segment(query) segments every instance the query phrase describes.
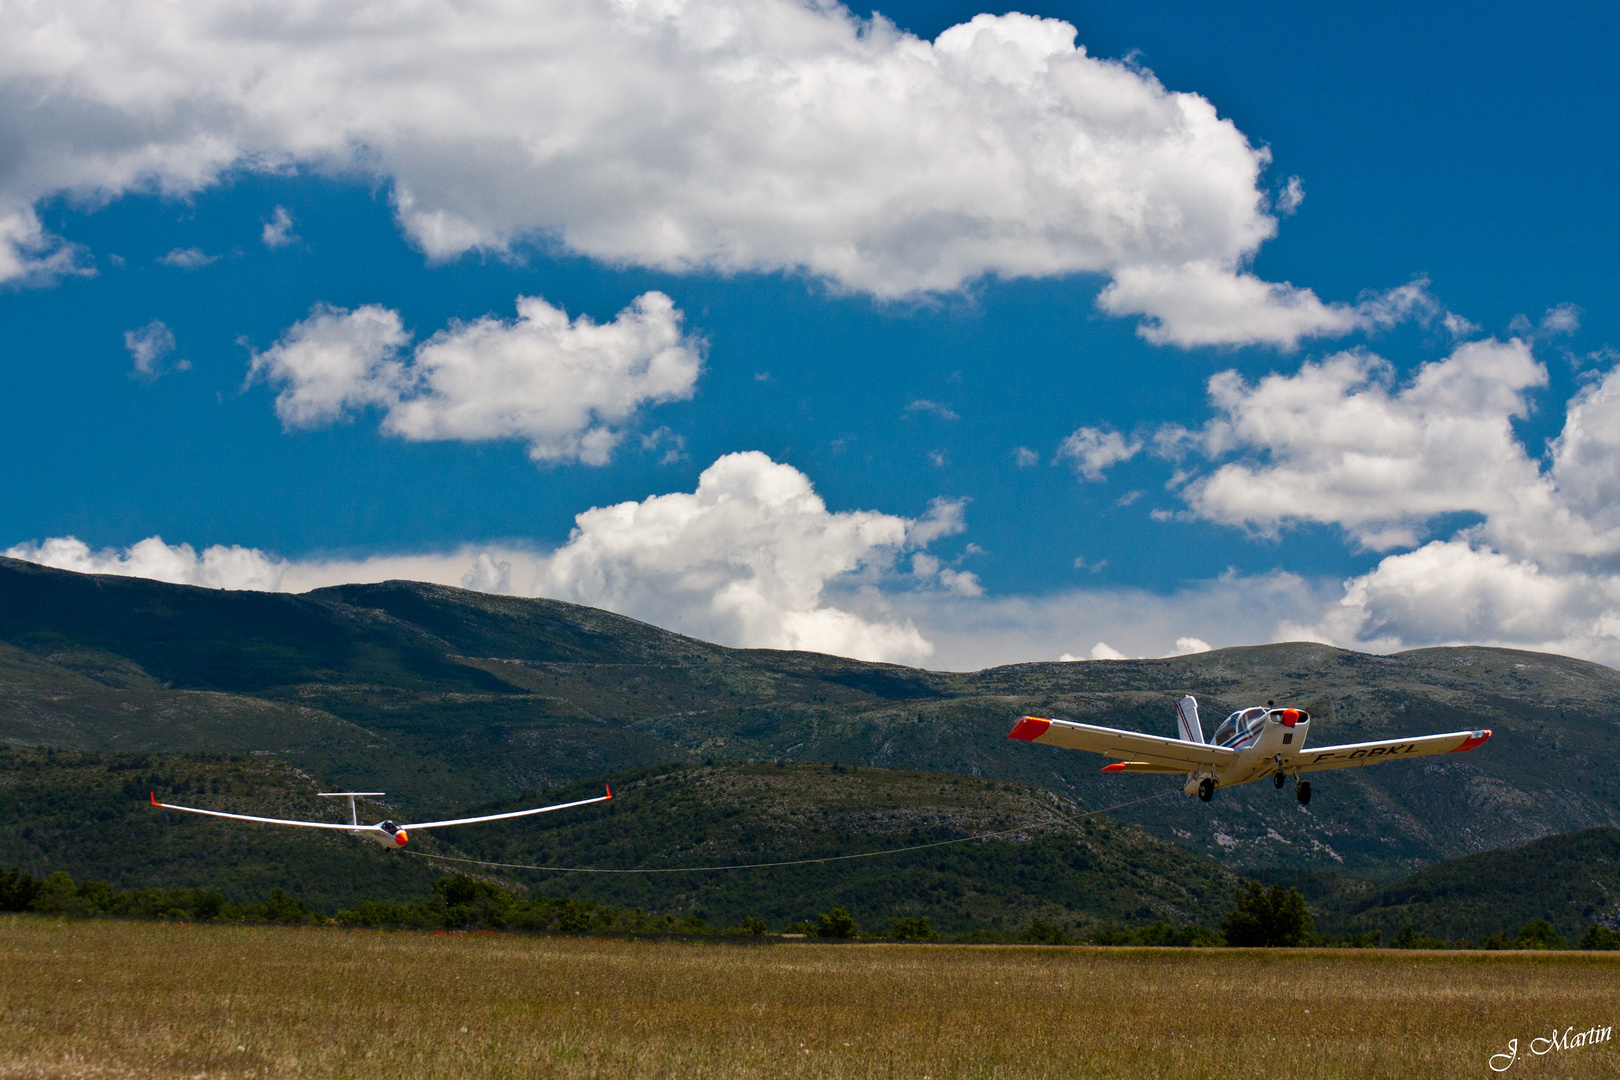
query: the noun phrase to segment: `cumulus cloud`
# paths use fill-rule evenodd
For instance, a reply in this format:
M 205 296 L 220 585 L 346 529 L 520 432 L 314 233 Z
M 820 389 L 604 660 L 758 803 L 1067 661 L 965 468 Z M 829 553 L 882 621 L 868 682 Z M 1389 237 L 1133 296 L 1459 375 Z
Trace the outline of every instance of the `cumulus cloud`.
M 1290 216 L 1297 212 L 1305 197 L 1305 189 L 1300 176 L 1290 176 L 1283 189 L 1278 193 L 1275 204 L 1278 213 L 1284 216 Z
M 283 206 L 275 206 L 271 219 L 264 222 L 261 234 L 261 239 L 264 245 L 273 250 L 296 243 L 301 238 L 291 233 L 293 218 Z
M 1525 493 L 1539 487 L 1539 473 L 1512 429 L 1512 421 L 1528 415 L 1530 391 L 1546 386 L 1547 374 L 1523 341 L 1467 343 L 1444 360 L 1425 365 L 1405 385 L 1398 385 L 1393 366 L 1366 352 L 1350 352 L 1303 364 L 1294 374 L 1272 374 L 1251 385 L 1233 370 L 1220 373 L 1209 380 L 1209 394 L 1218 416 L 1197 436 L 1203 452 L 1210 457 L 1244 456 L 1186 484 L 1183 496 L 1196 516 L 1270 535 L 1295 522 L 1325 522 L 1340 525 L 1363 546 L 1379 551 L 1415 544 L 1434 516 L 1459 512 L 1498 514 L 1516 510 Z
M 234 546 L 212 545 L 199 553 L 189 544 L 170 545 L 154 535 L 121 551 L 110 549 L 93 551 L 87 544 L 70 535 L 34 544 L 19 544 L 3 552 L 6 556 L 79 573 L 140 577 L 172 583 L 221 589 L 272 591 L 279 587 L 287 564 L 256 549 Z
M 273 2 L 137 5 L 61 0 L 11 9 L 0 51 L 0 91 L 10 169 L 0 184 L 0 221 L 58 193 L 96 202 L 133 190 L 185 195 L 216 183 L 230 169 L 305 167 L 387 181 L 404 232 L 433 259 L 539 239 L 603 261 L 675 271 L 796 272 L 885 299 L 956 290 L 977 279 L 1096 273 L 1114 278 L 1104 309 L 1143 316 L 1150 340 L 1180 343 L 1292 342 L 1357 326 L 1359 314 L 1294 286 L 1264 283 L 1242 268 L 1277 227 L 1260 180 L 1270 158 L 1199 94 L 1168 91 L 1140 66 L 1090 57 L 1067 22 L 1020 15 L 980 15 L 927 41 L 834 4 L 779 0 L 620 3 L 598 0 L 351 7 Z M 12 241 L 0 265 L 15 278 L 21 245 Z M 1275 205 L 1286 213 L 1302 190 L 1290 181 Z
M 1346 581 L 1341 601 L 1310 622 L 1283 621 L 1277 633 L 1376 649 L 1472 642 L 1546 649 L 1620 664 L 1620 367 L 1588 381 L 1566 405 L 1564 425 L 1543 456 L 1531 456 L 1512 426 L 1528 415 L 1549 378 L 1524 339 L 1471 341 L 1402 380 L 1384 360 L 1364 352 L 1343 353 L 1250 383 L 1231 370 L 1210 378 L 1209 393 L 1217 415 L 1199 431 L 1165 428 L 1153 440 L 1156 452 L 1184 459 L 1173 481 L 1192 516 L 1270 536 L 1302 523 L 1337 525 L 1361 548 L 1391 553 L 1369 572 Z M 1429 530 L 1451 514 L 1472 519 L 1452 536 L 1429 540 Z M 1556 308 L 1547 322 L 1555 326 L 1570 316 Z
M 923 412 L 931 414 L 942 420 L 949 421 L 957 421 L 960 417 L 956 412 L 948 406 L 940 403 L 924 399 L 916 399 L 908 404 L 905 411 L 908 415 Z
M 176 347 L 176 340 L 171 330 L 162 321 L 154 320 L 139 329 L 126 331 L 124 335 L 125 346 L 132 356 L 134 375 L 144 379 L 154 379 L 163 373 L 159 363 Z M 177 368 L 184 370 L 190 366 L 186 361 L 181 361 Z
M 189 270 L 204 267 L 218 260 L 219 256 L 211 256 L 198 247 L 184 248 L 175 248 L 157 260 L 160 264 L 176 268 Z
M 701 367 L 701 343 L 682 333 L 682 315 L 666 295 L 649 291 L 609 323 L 598 324 L 583 315 L 573 319 L 538 297 L 518 297 L 516 320 L 487 317 L 468 323 L 453 323 L 417 346 L 407 364 L 401 353 L 411 337 L 397 312 L 373 304 L 350 311 L 320 304 L 266 351 L 254 354 L 249 376 L 281 387 L 274 407 L 287 428 L 321 426 L 370 405 L 384 409 L 383 429 L 410 440 L 525 440 L 534 461 L 606 464 L 623 435 L 619 429 L 645 405 L 691 398 Z
M 1324 303 L 1310 290 L 1283 283 L 1272 283 L 1220 261 L 1203 260 L 1174 265 L 1146 264 L 1120 268 L 1098 298 L 1099 307 L 1112 314 L 1145 316 L 1137 332 L 1149 342 L 1187 347 L 1263 343 L 1292 350 L 1303 337 L 1340 337 L 1353 331 L 1386 328 L 1412 317 L 1431 319 L 1441 311 L 1422 280 L 1381 293 L 1367 295 L 1355 304 Z
M 47 233 L 31 207 L 13 205 L 10 209 L 0 187 L 0 285 L 22 286 L 47 284 L 71 274 L 94 274 L 83 248 Z
M 862 617 L 831 601 L 829 587 L 850 582 L 862 572 L 885 570 L 904 547 L 925 543 L 949 524 L 950 514 L 916 521 L 872 511 L 829 512 L 805 475 L 756 451 L 723 456 L 703 472 L 693 493 L 678 492 L 579 513 L 571 538 L 545 561 L 533 589 L 538 594 L 607 608 L 723 643 L 821 651 L 869 659 L 911 662 L 925 660 L 933 648 L 909 620 Z
M 1057 453 L 1057 461 L 1069 460 L 1076 472 L 1087 481 L 1098 482 L 1103 480 L 1106 469 L 1133 458 L 1141 451 L 1144 442 L 1135 435 L 1128 439 L 1116 431 L 1082 426 L 1063 440 Z

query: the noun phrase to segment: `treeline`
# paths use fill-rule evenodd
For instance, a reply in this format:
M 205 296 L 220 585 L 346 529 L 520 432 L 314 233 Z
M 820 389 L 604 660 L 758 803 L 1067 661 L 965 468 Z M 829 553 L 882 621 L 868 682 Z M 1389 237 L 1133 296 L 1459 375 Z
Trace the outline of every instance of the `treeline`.
M 100 881 L 77 882 L 60 870 L 41 881 L 16 869 L 0 876 L 0 911 L 224 922 L 388 928 L 650 935 L 766 936 L 773 933 L 764 920 L 750 916 L 734 927 L 713 927 L 700 915 L 660 914 L 565 898 L 522 898 L 492 883 L 457 873 L 434 881 L 429 898 L 420 903 L 367 902 L 327 918 L 277 887 L 260 903 L 233 904 L 214 888 L 159 888 L 118 890 Z M 1197 925 L 1175 926 L 1163 921 L 1132 929 L 1109 925 L 1076 936 L 1036 919 L 1015 935 L 981 930 L 948 938 L 934 930 L 927 917 L 893 918 L 884 932 L 865 930 L 843 906 L 782 928 L 780 936 L 844 940 L 1126 946 L 1214 947 L 1302 947 L 1440 949 L 1567 949 L 1569 944 L 1547 920 L 1532 920 L 1513 934 L 1501 930 L 1476 943 L 1463 939 L 1447 941 L 1406 928 L 1386 943 L 1382 931 L 1335 936 L 1318 934 L 1304 897 L 1296 888 L 1243 882 L 1219 932 Z M 1576 945 L 1581 950 L 1620 950 L 1620 931 L 1593 924 Z

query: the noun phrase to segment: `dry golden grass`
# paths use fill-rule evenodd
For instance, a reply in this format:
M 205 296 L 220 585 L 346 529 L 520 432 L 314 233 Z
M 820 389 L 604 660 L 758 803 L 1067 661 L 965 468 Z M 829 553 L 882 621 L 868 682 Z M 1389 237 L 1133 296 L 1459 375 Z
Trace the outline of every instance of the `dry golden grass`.
M 749 946 L 112 922 L 0 917 L 0 1077 L 592 1077 L 951 1078 L 1432 1077 L 1487 1076 L 1486 1060 L 1518 1037 L 1523 1057 L 1506 1075 L 1609 1077 L 1620 1071 L 1616 1042 L 1532 1057 L 1527 1043 L 1554 1028 L 1613 1025 L 1620 1015 L 1620 956 L 1613 954 L 1435 953 L 1335 951 L 1247 951 L 800 944 Z

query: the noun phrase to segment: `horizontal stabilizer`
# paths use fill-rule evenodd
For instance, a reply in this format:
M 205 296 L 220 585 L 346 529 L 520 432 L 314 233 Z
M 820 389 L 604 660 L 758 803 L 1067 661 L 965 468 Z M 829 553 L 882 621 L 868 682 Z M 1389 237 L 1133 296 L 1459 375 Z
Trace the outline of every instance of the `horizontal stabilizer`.
M 1189 770 L 1182 767 L 1165 765 L 1139 761 L 1124 761 L 1110 764 L 1099 770 L 1104 773 L 1123 773 L 1178 774 Z

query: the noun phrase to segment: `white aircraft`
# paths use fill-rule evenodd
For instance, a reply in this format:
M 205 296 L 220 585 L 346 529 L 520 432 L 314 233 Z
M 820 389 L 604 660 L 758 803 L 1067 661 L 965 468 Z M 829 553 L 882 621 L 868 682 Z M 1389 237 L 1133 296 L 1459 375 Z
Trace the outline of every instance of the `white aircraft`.
M 613 796 L 610 787 L 605 785 L 606 792 L 604 796 L 538 808 L 477 817 L 400 825 L 388 819 L 374 825 L 360 825 L 354 800 L 358 797 L 381 796 L 384 792 L 346 792 L 316 793 L 322 797 L 347 797 L 352 821 L 347 824 L 266 818 L 187 807 L 159 802 L 151 793 L 152 806 L 216 817 L 262 823 L 340 830 L 354 836 L 370 838 L 388 848 L 404 847 L 408 840 L 408 830 L 421 830 L 492 821 L 538 814 L 611 800 Z
M 1271 775 L 1275 788 L 1283 788 L 1286 775 L 1294 775 L 1299 803 L 1310 803 L 1310 783 L 1299 778 L 1300 773 L 1373 764 L 1393 759 L 1472 750 L 1492 737 L 1489 729 L 1305 749 L 1310 713 L 1294 708 L 1250 707 L 1231 714 L 1217 729 L 1212 740 L 1205 742 L 1194 696 L 1185 694 L 1176 705 L 1180 738 L 1168 738 L 1063 720 L 1024 716 L 1007 737 L 1032 742 L 1088 751 L 1124 760 L 1105 766 L 1101 771 L 1187 775 L 1184 792 L 1210 802 L 1216 787 L 1245 784 Z

